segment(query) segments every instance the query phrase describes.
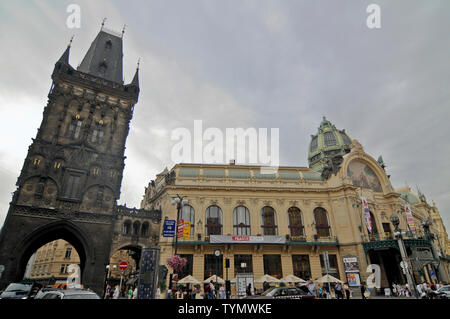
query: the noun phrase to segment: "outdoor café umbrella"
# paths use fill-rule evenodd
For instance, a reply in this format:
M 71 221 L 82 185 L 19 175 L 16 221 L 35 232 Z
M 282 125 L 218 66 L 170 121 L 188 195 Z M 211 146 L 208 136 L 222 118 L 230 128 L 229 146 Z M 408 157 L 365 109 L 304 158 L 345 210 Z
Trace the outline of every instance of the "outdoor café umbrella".
M 328 274 L 316 280 L 317 282 L 322 283 L 343 283 L 342 281 Z
M 272 276 L 266 274 L 266 275 L 263 276 L 257 280 L 254 281 L 260 283 L 267 282 L 274 282 L 279 283 L 280 281 L 280 280 Z
M 222 278 L 216 275 L 212 275 L 212 276 L 208 278 L 205 281 L 204 279 L 204 283 L 210 283 L 212 281 L 215 283 L 216 282 L 220 284 L 224 284 L 225 282 Z
M 294 275 L 287 275 L 287 276 L 281 279 L 282 282 L 293 283 L 302 282 L 300 283 L 306 282 L 306 281 Z
M 189 275 L 176 282 L 179 284 L 200 284 L 201 282 L 197 280 L 197 279 L 190 275 Z

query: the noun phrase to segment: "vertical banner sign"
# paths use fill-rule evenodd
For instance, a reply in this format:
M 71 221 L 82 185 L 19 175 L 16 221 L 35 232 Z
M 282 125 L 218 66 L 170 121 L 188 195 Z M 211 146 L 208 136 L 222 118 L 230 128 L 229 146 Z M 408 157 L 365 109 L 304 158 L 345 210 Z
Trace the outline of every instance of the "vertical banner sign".
M 363 201 L 364 215 L 364 219 L 368 229 L 369 233 L 372 233 L 372 224 L 370 214 L 370 212 L 367 201 L 364 197 L 361 197 L 362 203 Z
M 183 229 L 183 237 L 181 238 L 190 239 L 191 227 L 191 223 L 189 222 L 184 222 Z
M 138 287 L 138 299 L 154 299 L 156 292 L 158 280 L 160 251 L 160 247 L 144 247 L 142 250 L 139 276 Z
M 411 210 L 408 204 L 405 204 L 405 210 L 410 231 L 415 231 L 416 229 L 415 223 L 413 218 Z
M 181 218 L 178 222 L 178 232 L 177 237 L 179 238 L 183 238 L 184 232 L 184 220 L 182 219 Z

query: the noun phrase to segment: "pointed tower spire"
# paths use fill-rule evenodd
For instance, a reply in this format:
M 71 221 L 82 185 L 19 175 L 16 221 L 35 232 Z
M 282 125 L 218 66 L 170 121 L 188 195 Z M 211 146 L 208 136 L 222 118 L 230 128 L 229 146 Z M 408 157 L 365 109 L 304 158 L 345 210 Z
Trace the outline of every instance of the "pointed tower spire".
M 140 61 L 140 57 L 138 60 L 135 74 L 131 83 L 131 85 L 135 85 L 135 86 L 139 87 L 139 73 Z
M 61 63 L 69 64 L 69 57 L 71 45 L 73 41 L 74 36 L 73 34 L 68 45 L 62 56 L 59 58 L 58 62 L 63 62 Z
M 105 18 L 102 23 L 102 28 L 92 43 L 88 51 L 82 61 L 77 70 L 88 74 L 118 83 L 123 84 L 123 53 L 122 48 L 123 44 L 121 34 L 103 27 Z

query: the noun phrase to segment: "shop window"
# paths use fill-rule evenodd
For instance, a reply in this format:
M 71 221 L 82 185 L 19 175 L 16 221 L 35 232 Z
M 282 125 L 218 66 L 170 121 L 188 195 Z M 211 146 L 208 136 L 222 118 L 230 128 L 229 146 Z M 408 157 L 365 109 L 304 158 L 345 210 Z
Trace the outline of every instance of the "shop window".
M 204 257 L 204 279 L 206 279 L 213 275 L 216 275 L 222 278 L 223 278 L 223 255 L 218 256 L 218 257 L 213 254 L 205 254 Z
M 279 279 L 283 277 L 282 271 L 281 260 L 281 255 L 277 255 L 273 254 L 275 255 L 263 255 L 264 269 L 264 274 L 267 274 Z
M 236 276 L 237 273 L 253 273 L 252 256 L 253 255 L 244 255 L 240 254 L 242 255 L 234 255 L 234 275 Z
M 296 276 L 305 280 L 307 280 L 311 278 L 309 255 L 292 255 L 293 270 L 293 274 Z
M 339 271 L 338 267 L 337 256 L 332 254 L 330 254 L 328 255 L 329 259 L 329 269 L 328 274 L 332 275 L 334 277 L 339 279 Z M 327 274 L 323 257 L 323 254 L 320 254 L 320 260 L 322 271 L 322 275 L 326 275 Z

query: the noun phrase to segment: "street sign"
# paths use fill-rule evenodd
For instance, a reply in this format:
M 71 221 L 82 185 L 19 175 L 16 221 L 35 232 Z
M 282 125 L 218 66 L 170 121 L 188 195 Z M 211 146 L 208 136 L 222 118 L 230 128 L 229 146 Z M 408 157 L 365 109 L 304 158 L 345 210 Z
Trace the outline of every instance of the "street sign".
M 174 220 L 164 220 L 163 229 L 163 237 L 174 237 L 175 235 L 176 221 Z
M 128 263 L 125 261 L 121 261 L 119 264 L 119 268 L 121 271 L 125 271 L 128 267 Z

